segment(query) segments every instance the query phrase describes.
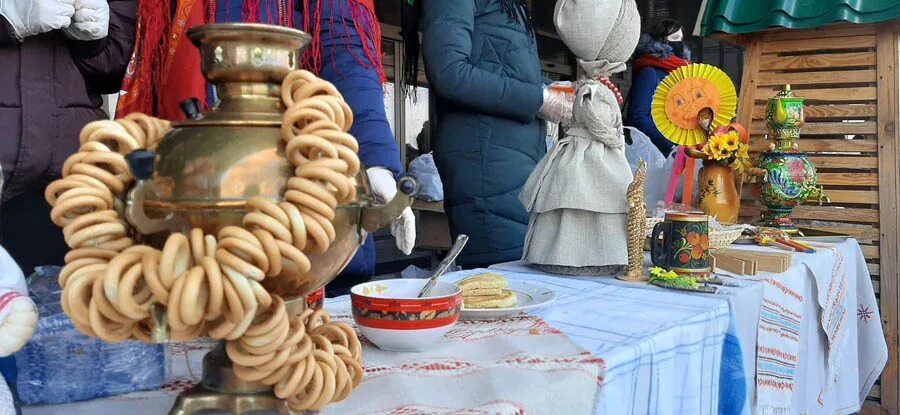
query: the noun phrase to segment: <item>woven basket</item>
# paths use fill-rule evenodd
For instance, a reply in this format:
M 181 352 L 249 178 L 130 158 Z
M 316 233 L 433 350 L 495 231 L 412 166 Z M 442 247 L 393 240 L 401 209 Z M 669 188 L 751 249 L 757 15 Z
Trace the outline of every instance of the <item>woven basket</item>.
M 726 226 L 723 230 L 709 230 L 709 249 L 721 249 L 726 248 L 740 238 L 743 232 L 743 226 L 739 225 L 734 225 L 730 226 Z
M 740 225 L 730 225 L 732 226 L 727 226 L 722 230 L 714 230 L 710 229 L 709 234 L 709 245 L 710 249 L 721 249 L 727 247 L 741 237 L 744 228 Z M 653 228 L 657 223 L 661 223 L 665 218 L 661 218 L 652 217 L 647 219 L 646 234 L 648 238 L 651 236 Z
M 652 231 L 655 225 L 664 221 L 664 218 L 654 217 L 649 217 L 647 218 L 646 227 L 646 235 L 648 238 L 652 236 Z

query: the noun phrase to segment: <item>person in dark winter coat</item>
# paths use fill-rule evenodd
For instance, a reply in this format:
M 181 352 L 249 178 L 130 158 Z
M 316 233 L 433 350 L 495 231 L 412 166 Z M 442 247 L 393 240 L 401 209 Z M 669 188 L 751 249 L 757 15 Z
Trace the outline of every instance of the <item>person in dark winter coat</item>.
M 0 216 L 0 240 L 27 276 L 39 265 L 61 265 L 68 249 L 63 238 L 62 230 L 50 221 L 50 207 L 44 199 L 44 190 L 50 182 L 60 177 L 63 161 L 79 148 L 79 132 L 86 123 L 109 117 L 102 109 L 102 94 L 118 93 L 134 45 L 137 0 L 16 0 L 0 2 L 0 87 L 0 164 L 5 178 Z
M 103 110 L 101 94 L 117 93 L 133 48 L 137 0 L 8 0 L 0 2 L 0 79 L 0 163 L 4 176 L 0 214 L 0 241 L 27 276 L 39 265 L 61 265 L 68 250 L 61 229 L 50 221 L 50 207 L 44 199 L 44 190 L 49 182 L 60 177 L 63 161 L 79 148 L 79 130 L 89 122 L 108 117 Z M 14 357 L 0 358 L 0 370 L 15 398 L 16 367 Z
M 436 99 L 436 118 L 432 147 L 435 160 L 444 186 L 445 206 L 452 235 L 467 234 L 471 238 L 457 261 L 463 267 L 478 267 L 521 258 L 529 217 L 517 197 L 531 172 L 546 152 L 543 123 L 537 116 L 556 122 L 571 116 L 571 101 L 563 93 L 552 91 L 544 86 L 529 12 L 524 0 L 426 0 L 423 4 L 423 54 L 426 74 Z
M 676 145 L 663 136 L 656 126 L 651 115 L 651 103 L 657 87 L 668 74 L 674 70 L 691 62 L 691 52 L 683 42 L 683 30 L 681 24 L 672 20 L 664 20 L 654 26 L 650 33 L 642 35 L 636 50 L 631 88 L 629 92 L 626 113 L 626 125 L 634 127 L 647 135 L 664 156 L 668 157 Z

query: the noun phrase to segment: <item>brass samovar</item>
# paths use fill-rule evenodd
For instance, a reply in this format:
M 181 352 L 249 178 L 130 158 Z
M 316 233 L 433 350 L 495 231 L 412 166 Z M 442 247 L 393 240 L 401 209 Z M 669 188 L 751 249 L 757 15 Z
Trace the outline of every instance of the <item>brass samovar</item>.
M 298 68 L 302 50 L 309 44 L 310 35 L 294 29 L 258 24 L 214 24 L 189 28 L 187 35 L 200 50 L 203 74 L 214 85 L 220 101 L 212 111 L 201 113 L 197 100 L 186 101 L 182 106 L 188 116 L 187 121 L 177 122 L 159 145 L 156 153 L 137 151 L 126 157 L 137 181 L 126 202 L 125 217 L 149 244 L 160 247 L 171 232 L 186 232 L 195 226 L 214 236 L 224 226 L 241 225 L 247 198 L 258 196 L 280 201 L 287 181 L 294 171 L 286 158 L 280 132 L 284 107 L 281 97 L 281 82 L 290 71 Z M 368 233 L 387 225 L 411 204 L 418 183 L 409 176 L 399 179 L 397 196 L 385 205 L 378 205 L 371 195 L 364 166 L 357 178 L 357 199 L 338 208 L 334 220 L 336 236 L 329 249 L 321 254 L 310 254 L 311 270 L 305 274 L 287 267 L 278 277 L 265 279 L 264 285 L 271 293 L 279 295 L 288 302 L 290 311 L 297 312 L 304 308 L 306 296 L 328 283 L 347 265 Z M 191 391 L 180 395 L 170 414 L 191 414 L 202 410 L 217 409 L 237 414 L 268 409 L 284 414 L 294 413 L 265 386 L 237 379 L 221 343 L 204 358 L 203 380 Z M 154 340 L 167 341 L 164 311 L 155 308 L 153 315 L 157 323 Z

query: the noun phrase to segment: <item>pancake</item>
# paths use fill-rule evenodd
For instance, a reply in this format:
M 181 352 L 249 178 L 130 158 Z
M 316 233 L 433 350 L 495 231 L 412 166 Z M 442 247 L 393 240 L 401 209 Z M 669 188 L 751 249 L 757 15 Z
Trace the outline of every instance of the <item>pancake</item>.
M 493 273 L 484 273 L 482 274 L 472 275 L 457 282 L 457 285 L 464 291 L 476 289 L 501 289 L 507 287 L 507 282 L 506 278 L 499 274 Z
M 501 295 L 477 296 L 464 297 L 464 307 L 470 309 L 488 309 L 505 308 L 515 306 L 517 303 L 517 297 L 514 292 L 507 290 L 502 290 Z
M 464 297 L 481 296 L 492 296 L 501 295 L 504 289 L 498 288 L 486 288 L 484 289 L 471 289 L 463 290 L 462 293 Z

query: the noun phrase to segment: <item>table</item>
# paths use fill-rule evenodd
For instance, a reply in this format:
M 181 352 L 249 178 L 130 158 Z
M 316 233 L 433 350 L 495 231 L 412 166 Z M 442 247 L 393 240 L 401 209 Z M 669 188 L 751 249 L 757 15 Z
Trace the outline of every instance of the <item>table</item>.
M 825 384 L 827 339 L 818 322 L 820 311 L 815 301 L 804 301 L 804 321 L 800 335 L 801 340 L 799 356 L 797 389 L 793 395 L 792 414 L 852 414 L 859 410 L 873 384 L 885 366 L 888 353 L 873 288 L 863 254 L 856 240 L 850 239 L 834 247 L 844 256 L 849 286 L 847 292 L 848 309 L 854 314 L 846 327 L 848 340 L 841 360 L 837 383 L 826 390 L 819 404 L 820 387 Z M 820 249 L 814 254 L 795 254 L 790 268 L 783 274 L 761 273 L 755 278 L 743 278 L 738 282 L 744 286 L 724 288 L 722 294 L 713 295 L 666 290 L 671 295 L 699 298 L 717 297 L 726 299 L 734 317 L 734 323 L 742 349 L 747 382 L 748 399 L 752 406 L 755 401 L 756 389 L 755 383 L 756 365 L 757 332 L 763 288 L 761 280 L 770 278 L 795 286 L 800 286 L 804 297 L 810 299 L 816 298 L 817 286 L 808 265 L 830 259 L 835 254 L 826 249 Z M 659 291 L 665 289 L 650 285 L 629 283 L 605 277 L 599 284 L 634 286 L 650 291 Z M 520 272 L 538 272 L 519 262 L 494 265 L 493 269 Z M 732 248 L 762 250 L 767 248 L 736 245 Z
M 723 347 L 730 326 L 743 347 L 743 360 L 751 403 L 755 392 L 755 353 L 758 321 L 763 282 L 741 280 L 742 287 L 728 288 L 724 294 L 710 295 L 679 292 L 642 284 L 637 285 L 608 278 L 563 278 L 539 274 L 521 264 L 499 264 L 493 268 L 506 270 L 509 277 L 552 287 L 559 294 L 554 304 L 535 313 L 566 334 L 575 342 L 605 360 L 607 367 L 595 414 L 714 414 L 720 399 L 719 378 L 723 357 Z M 884 366 L 887 352 L 873 291 L 863 256 L 856 241 L 850 240 L 837 246 L 845 257 L 851 289 L 847 292 L 854 318 L 848 321 L 848 342 L 845 347 L 838 382 L 824 393 L 822 406 L 817 401 L 820 381 L 825 379 L 826 338 L 815 319 L 807 318 L 802 326 L 798 389 L 794 395 L 794 414 L 846 414 L 855 412 Z M 25 408 L 25 415 L 125 413 L 137 415 L 166 413 L 177 391 L 163 390 L 143 392 L 76 404 Z M 804 297 L 815 298 L 817 286 L 807 265 L 826 259 L 829 251 L 821 250 L 814 255 L 797 254 L 790 270 L 780 275 L 764 274 L 760 277 L 801 285 Z M 347 307 L 348 297 L 327 300 L 327 308 L 336 312 Z M 805 303 L 805 315 L 818 315 L 819 311 L 814 300 Z M 444 277 L 457 279 L 476 271 L 469 271 Z M 196 372 L 201 354 L 191 355 Z
M 718 405 L 718 377 L 722 346 L 729 320 L 728 302 L 721 298 L 698 298 L 677 295 L 664 291 L 649 292 L 638 288 L 536 275 L 511 274 L 510 278 L 528 281 L 552 287 L 559 295 L 553 305 L 536 313 L 586 349 L 605 360 L 607 370 L 597 401 L 596 414 L 716 414 Z M 135 393 L 87 402 L 25 408 L 24 415 L 43 415 L 121 413 L 143 415 L 166 413 L 177 391 L 164 390 Z M 325 307 L 336 314 L 348 312 L 349 300 L 346 296 L 327 300 Z M 477 271 L 465 271 L 448 275 L 444 278 L 459 278 Z M 192 357 L 195 372 L 201 355 L 195 352 Z M 523 387 L 534 387 L 536 395 L 541 393 L 541 386 L 523 383 Z M 545 399 L 559 399 L 557 395 Z M 610 324 L 624 321 L 628 324 Z

